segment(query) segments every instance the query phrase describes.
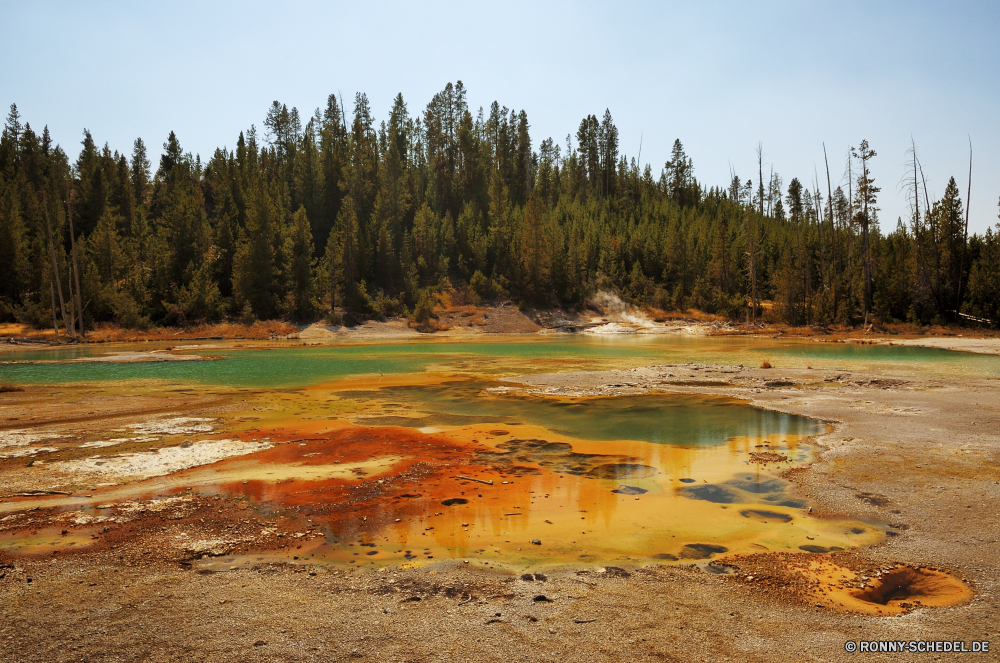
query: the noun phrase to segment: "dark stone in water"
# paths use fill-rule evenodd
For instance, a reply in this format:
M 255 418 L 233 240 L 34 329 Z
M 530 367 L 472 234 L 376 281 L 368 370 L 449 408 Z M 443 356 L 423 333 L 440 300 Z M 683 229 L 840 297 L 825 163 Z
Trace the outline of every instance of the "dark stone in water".
M 782 499 L 783 495 L 770 495 L 763 498 L 763 501 L 779 506 L 783 506 L 791 508 L 804 508 L 808 506 L 807 502 L 803 500 L 793 499 Z
M 533 574 L 528 573 L 521 575 L 521 579 L 525 581 L 532 582 L 534 581 L 534 577 Z
M 786 523 L 792 521 L 792 517 L 786 514 L 778 512 L 760 509 L 748 509 L 740 512 L 742 516 L 749 518 L 758 518 L 770 521 L 774 521 Z
M 678 480 L 683 483 L 695 483 L 696 480 L 692 478 L 682 478 Z
M 726 482 L 726 485 L 751 493 L 757 494 L 770 493 L 778 493 L 783 492 L 787 484 L 780 480 L 776 479 L 752 480 L 736 479 Z
M 617 488 L 612 490 L 611 492 L 620 494 L 629 495 L 639 495 L 644 494 L 648 492 L 647 490 L 642 488 L 633 486 L 622 485 Z
M 570 444 L 562 442 L 553 442 L 542 439 L 529 439 L 510 438 L 497 445 L 497 449 L 485 450 L 478 452 L 502 473 L 504 466 L 518 473 L 527 473 L 532 466 L 539 466 L 552 472 L 605 479 L 643 478 L 657 474 L 655 468 L 629 463 L 633 459 L 617 455 L 576 453 Z M 531 473 L 539 473 L 536 468 Z
M 668 553 L 661 553 L 653 556 L 654 559 L 675 561 L 678 560 L 678 556 Z
M 540 539 L 532 539 L 531 542 L 534 545 L 541 545 L 541 543 Z
M 657 474 L 658 470 L 650 466 L 633 463 L 616 463 L 612 464 L 603 464 L 593 468 L 586 475 L 601 479 L 612 479 L 634 478 L 638 479 L 651 477 Z
M 552 599 L 551 599 L 546 596 L 541 594 L 536 596 L 533 599 L 534 602 L 552 602 Z
M 826 553 L 830 552 L 830 548 L 814 545 L 803 545 L 798 547 L 801 550 L 812 553 Z
M 738 494 L 724 487 L 711 484 L 681 489 L 680 493 L 690 498 L 723 504 L 735 503 L 742 501 Z
M 682 559 L 708 559 L 712 554 L 728 552 L 728 548 L 718 545 L 697 543 L 695 544 L 687 544 L 681 548 L 679 557 Z
M 399 496 L 402 498 L 418 498 L 422 496 L 419 494 L 403 494 Z
M 366 555 L 372 556 L 373 555 L 377 555 L 378 553 L 378 551 L 374 550 L 366 553 Z
M 547 576 L 544 574 L 539 573 L 535 573 L 534 576 L 535 580 L 542 582 L 548 581 L 547 580 Z
M 450 506 L 467 504 L 468 500 L 464 498 L 452 498 L 442 501 L 442 504 L 446 506 Z
M 490 433 L 488 434 L 495 436 L 501 436 L 510 435 L 509 431 L 503 430 L 493 430 L 488 432 Z

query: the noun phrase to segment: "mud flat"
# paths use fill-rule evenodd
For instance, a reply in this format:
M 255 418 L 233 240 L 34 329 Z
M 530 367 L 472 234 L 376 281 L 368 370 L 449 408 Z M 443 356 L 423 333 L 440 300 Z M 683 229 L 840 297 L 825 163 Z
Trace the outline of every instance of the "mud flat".
M 1000 338 L 971 338 L 949 337 L 922 337 L 924 338 L 892 340 L 889 344 L 919 347 L 938 348 L 947 350 L 985 354 L 1000 354 Z
M 0 658 L 13 661 L 46 660 L 598 660 L 855 660 L 843 647 L 847 640 L 992 640 L 1000 644 L 996 623 L 1000 549 L 1000 397 L 996 380 L 929 379 L 843 371 L 684 364 L 601 372 L 540 374 L 507 379 L 496 391 L 508 398 L 570 398 L 677 392 L 734 397 L 764 408 L 829 421 L 831 431 L 814 436 L 819 451 L 812 465 L 784 472 L 817 520 L 864 519 L 887 525 L 883 542 L 842 551 L 808 550 L 713 556 L 709 563 L 630 564 L 496 572 L 458 558 L 408 569 L 404 563 L 363 569 L 314 563 L 310 545 L 321 537 L 301 498 L 270 514 L 252 507 L 249 497 L 265 498 L 250 472 L 222 472 L 231 489 L 214 494 L 197 488 L 205 474 L 251 462 L 241 452 L 266 444 L 257 454 L 319 453 L 318 430 L 333 425 L 304 410 L 294 431 L 272 416 L 275 394 L 222 390 L 193 394 L 166 390 L 137 397 L 132 411 L 117 397 L 62 388 L 62 397 L 37 388 L 2 395 L 0 418 L 11 448 L 64 447 L 59 458 L 87 466 L 86 480 L 97 482 L 95 452 L 119 453 L 144 471 L 112 464 L 108 502 L 57 508 L 55 500 L 78 503 L 102 494 L 91 484 L 56 486 L 63 495 L 43 495 L 48 462 L 14 456 L 0 461 L 0 511 Z M 420 459 L 383 455 L 384 464 L 360 464 L 362 443 L 338 445 L 336 470 L 322 453 L 280 480 L 280 491 L 314 478 L 307 472 L 357 476 L 343 497 L 356 509 L 352 524 L 360 538 L 391 496 L 386 485 L 417 486 L 458 452 L 444 440 Z M 105 447 L 69 448 L 68 441 L 80 425 L 94 441 L 122 440 Z M 146 469 L 159 455 L 186 468 L 165 479 Z M 745 517 L 774 520 L 779 512 L 757 508 Z M 224 444 L 226 459 L 200 453 Z M 758 458 L 763 464 L 777 462 L 762 445 Z M 426 448 L 429 440 L 414 433 L 408 443 Z

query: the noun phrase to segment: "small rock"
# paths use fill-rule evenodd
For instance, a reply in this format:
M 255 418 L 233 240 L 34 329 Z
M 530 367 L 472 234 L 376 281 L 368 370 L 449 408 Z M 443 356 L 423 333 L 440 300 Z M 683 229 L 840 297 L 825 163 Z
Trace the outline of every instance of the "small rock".
M 540 539 L 532 539 L 531 542 L 534 545 L 541 545 L 541 543 Z

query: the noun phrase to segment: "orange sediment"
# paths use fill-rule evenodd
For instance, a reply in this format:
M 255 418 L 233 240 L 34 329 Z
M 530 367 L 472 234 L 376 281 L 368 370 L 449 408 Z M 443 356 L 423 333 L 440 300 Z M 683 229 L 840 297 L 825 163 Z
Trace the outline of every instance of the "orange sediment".
M 919 607 L 942 607 L 962 604 L 971 599 L 974 593 L 967 584 L 951 575 L 937 570 L 904 566 L 896 566 L 875 572 L 870 576 L 863 575 L 841 566 L 832 560 L 812 560 L 794 569 L 808 582 L 809 600 L 830 608 L 872 615 L 897 615 Z

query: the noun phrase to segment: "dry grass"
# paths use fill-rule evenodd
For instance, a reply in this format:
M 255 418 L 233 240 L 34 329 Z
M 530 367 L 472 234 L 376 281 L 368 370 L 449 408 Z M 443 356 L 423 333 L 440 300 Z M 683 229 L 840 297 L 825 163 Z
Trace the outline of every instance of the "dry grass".
M 0 323 L 0 338 L 5 338 L 9 337 L 18 338 L 45 339 L 53 339 L 55 334 L 52 328 L 40 329 L 36 329 L 27 324 L 17 323 Z
M 259 321 L 249 325 L 233 323 L 204 324 L 181 328 L 173 327 L 157 327 L 146 330 L 125 329 L 113 323 L 102 323 L 88 333 L 88 341 L 103 342 L 151 340 L 180 340 L 196 338 L 240 338 L 254 340 L 267 340 L 276 336 L 282 337 L 298 333 L 297 326 L 281 321 Z
M 655 320 L 692 320 L 700 322 L 724 322 L 728 321 L 728 317 L 715 314 L 707 313 L 697 309 L 676 310 L 670 311 L 649 307 L 644 307 L 640 310 L 648 317 Z

